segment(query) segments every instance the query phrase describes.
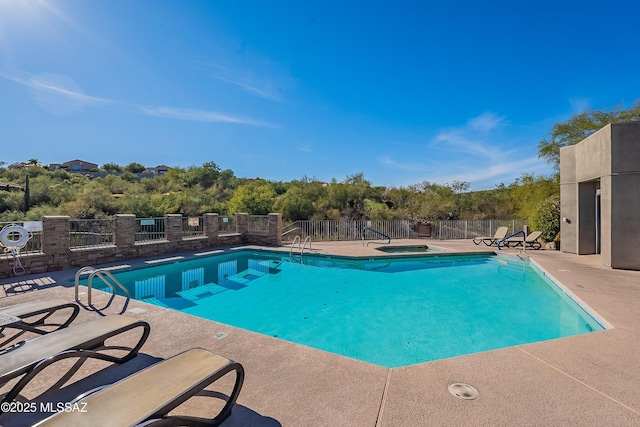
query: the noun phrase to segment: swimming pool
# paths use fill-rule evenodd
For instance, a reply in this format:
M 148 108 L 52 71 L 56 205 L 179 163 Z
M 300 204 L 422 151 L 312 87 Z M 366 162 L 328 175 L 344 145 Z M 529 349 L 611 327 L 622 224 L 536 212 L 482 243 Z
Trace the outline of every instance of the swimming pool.
M 130 291 L 133 298 L 190 314 L 387 367 L 395 367 L 595 331 L 604 328 L 553 283 L 527 262 L 515 258 L 492 255 L 443 255 L 412 257 L 379 257 L 367 259 L 305 255 L 303 259 L 279 252 L 259 251 L 238 251 L 231 253 L 118 273 L 114 274 Z

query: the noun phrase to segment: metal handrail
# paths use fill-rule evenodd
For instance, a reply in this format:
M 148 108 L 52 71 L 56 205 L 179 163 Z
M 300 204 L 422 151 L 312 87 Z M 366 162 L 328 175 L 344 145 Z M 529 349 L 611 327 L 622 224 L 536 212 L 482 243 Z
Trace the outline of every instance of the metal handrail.
M 308 241 L 309 243 L 309 253 L 311 250 L 311 237 L 309 236 L 308 235 L 305 239 L 300 252 L 300 256 L 302 256 L 307 243 Z
M 382 236 L 388 240 L 387 244 L 390 244 L 391 240 L 391 238 L 387 235 L 381 232 L 376 230 L 369 227 L 364 227 L 361 232 L 361 234 L 363 246 L 365 246 L 364 242 L 365 238 L 365 230 L 368 230 Z
M 522 234 L 523 238 L 523 248 L 526 247 L 526 242 L 525 244 L 526 238 L 526 234 L 524 231 L 520 230 L 510 235 L 505 237 L 497 242 L 497 246 L 498 250 L 501 250 L 500 245 L 502 243 L 506 241 L 506 240 L 519 234 Z
M 287 231 L 281 233 L 281 236 L 284 236 L 294 231 L 299 229 L 300 228 L 296 227 L 294 228 L 293 228 Z
M 296 242 L 298 243 L 298 247 L 300 247 L 300 236 L 298 235 L 296 235 L 292 243 L 290 250 L 290 257 L 292 256 L 292 252 L 295 244 Z M 306 239 L 305 240 L 306 242 Z
M 87 280 L 87 305 L 92 307 L 92 284 L 94 277 L 98 277 L 106 285 L 112 290 L 114 294 L 117 292 L 118 288 L 123 291 L 128 301 L 130 298 L 130 294 L 127 288 L 120 283 L 112 274 L 111 272 L 106 269 L 96 269 L 90 266 L 87 266 L 79 269 L 75 276 L 75 301 L 80 303 L 79 296 L 79 279 L 82 274 L 89 273 L 89 276 Z

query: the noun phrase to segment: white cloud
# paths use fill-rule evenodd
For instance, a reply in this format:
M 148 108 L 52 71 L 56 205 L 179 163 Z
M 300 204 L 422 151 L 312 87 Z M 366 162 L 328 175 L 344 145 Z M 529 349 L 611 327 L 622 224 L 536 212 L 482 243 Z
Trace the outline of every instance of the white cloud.
M 288 70 L 272 60 L 254 52 L 245 52 L 240 56 L 224 52 L 217 55 L 216 62 L 199 63 L 195 65 L 205 68 L 213 78 L 238 87 L 250 94 L 270 101 L 279 102 L 284 102 L 283 93 L 296 85 L 296 81 L 290 74 Z
M 234 80 L 229 78 L 225 78 L 220 76 L 215 76 L 216 79 L 235 85 L 254 95 L 268 100 L 280 102 L 282 99 L 280 95 L 273 87 L 270 83 L 263 83 L 265 87 L 258 87 L 259 83 L 248 78 L 241 80 Z
M 84 105 L 92 105 L 111 104 L 115 102 L 104 98 L 90 96 L 82 93 L 77 85 L 69 79 L 63 76 L 48 75 L 44 77 L 35 77 L 24 83 L 26 85 L 37 91 L 43 92 L 66 98 Z M 60 85 L 61 81 L 66 81 L 66 84 Z
M 299 143 L 298 146 L 299 150 L 303 152 L 312 152 L 312 144 L 310 143 Z
M 495 147 L 483 144 L 481 141 L 474 141 L 463 136 L 461 132 L 451 131 L 449 132 L 442 132 L 436 136 L 435 141 L 438 142 L 443 142 L 449 145 L 463 148 L 463 154 L 474 154 L 491 159 L 493 159 L 500 156 Z
M 479 116 L 471 119 L 467 123 L 472 129 L 485 132 L 489 131 L 497 127 L 505 118 L 497 115 L 491 112 L 485 112 Z
M 491 188 L 501 182 L 509 182 L 526 172 L 546 171 L 547 165 L 535 155 L 535 144 L 521 145 L 521 136 L 504 136 L 502 132 L 484 134 L 479 139 L 477 131 L 482 130 L 488 132 L 496 128 L 506 119 L 491 113 L 484 113 L 460 126 L 439 131 L 432 139 L 423 157 L 424 161 L 416 162 L 416 155 L 402 159 L 402 153 L 395 153 L 391 156 L 378 157 L 379 164 L 398 170 L 398 175 L 406 175 L 402 179 L 406 184 L 427 181 L 442 184 L 458 181 L 469 182 L 474 189 Z
M 578 114 L 583 112 L 586 110 L 590 109 L 591 105 L 591 103 L 590 99 L 586 98 L 570 98 L 569 100 L 571 107 L 572 113 L 574 114 Z
M 141 106 L 88 95 L 84 94 L 76 83 L 71 79 L 65 76 L 56 74 L 46 74 L 35 76 L 19 76 L 6 74 L 0 71 L 0 77 L 24 85 L 32 90 L 31 96 L 37 104 L 47 111 L 56 114 L 70 114 L 80 111 L 83 107 L 90 106 L 114 105 L 124 109 L 133 109 L 151 116 L 177 120 L 189 120 L 193 121 L 229 123 L 260 127 L 279 128 L 279 126 L 263 121 L 247 118 L 238 117 L 218 112 L 184 108 L 177 108 L 160 106 L 156 107 Z
M 439 176 L 435 182 L 442 183 L 457 181 L 463 181 L 475 183 L 482 182 L 490 179 L 494 179 L 503 177 L 520 176 L 524 171 L 529 172 L 545 168 L 544 163 L 536 157 L 530 157 L 525 159 L 515 160 L 509 159 L 499 163 L 488 165 L 477 165 L 461 172 L 447 175 Z
M 428 167 L 423 163 L 404 163 L 398 162 L 388 156 L 382 156 L 377 158 L 378 161 L 381 165 L 388 166 L 404 171 L 412 172 L 419 171 L 425 171 Z
M 81 103 L 94 105 L 101 104 L 109 104 L 115 102 L 110 100 L 98 97 L 90 96 L 82 93 L 81 90 L 75 81 L 63 75 L 50 73 L 32 76 L 23 76 L 10 75 L 0 72 L 0 77 L 23 85 L 35 90 L 50 93 L 71 99 Z
M 148 115 L 165 118 L 181 120 L 186 120 L 206 122 L 218 122 L 239 124 L 262 127 L 278 128 L 278 126 L 266 122 L 232 116 L 216 112 L 192 109 L 188 109 L 165 107 L 139 107 L 140 111 Z

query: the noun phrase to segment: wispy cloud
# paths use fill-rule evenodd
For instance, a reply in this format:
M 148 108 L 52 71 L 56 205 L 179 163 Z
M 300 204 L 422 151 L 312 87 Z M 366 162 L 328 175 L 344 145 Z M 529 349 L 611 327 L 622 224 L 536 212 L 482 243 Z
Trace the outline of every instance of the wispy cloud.
M 285 102 L 285 93 L 298 84 L 288 70 L 272 60 L 254 52 L 245 51 L 240 55 L 224 51 L 215 56 L 217 60 L 193 63 L 196 67 L 203 70 L 215 79 L 237 87 L 254 96 L 275 102 Z
M 0 78 L 18 83 L 33 90 L 32 96 L 37 103 L 48 111 L 56 112 L 56 106 L 63 106 L 70 112 L 75 112 L 80 107 L 97 107 L 107 105 L 119 107 L 125 110 L 134 110 L 150 116 L 176 120 L 185 120 L 205 122 L 214 122 L 273 128 L 279 129 L 280 126 L 263 121 L 250 118 L 240 117 L 213 111 L 207 111 L 195 109 L 160 106 L 153 107 L 147 106 L 142 106 L 84 94 L 73 80 L 61 75 L 49 74 L 38 76 L 28 76 L 10 75 L 0 71 Z M 70 107 L 70 103 L 74 104 L 75 109 Z
M 298 146 L 299 150 L 303 152 L 312 152 L 312 144 L 310 143 L 299 143 Z
M 573 114 L 578 114 L 583 112 L 586 110 L 590 109 L 591 103 L 590 99 L 586 98 L 570 98 L 569 101 L 571 106 L 571 110 Z
M 21 84 L 37 91 L 58 95 L 83 104 L 90 105 L 94 105 L 111 104 L 116 102 L 108 99 L 87 95 L 81 92 L 78 86 L 70 79 L 64 76 L 55 74 L 47 74 L 28 77 L 24 77 L 12 75 L 8 75 L 0 72 L 0 77 Z
M 398 171 L 398 176 L 406 176 L 404 185 L 424 181 L 434 182 L 440 184 L 462 181 L 471 183 L 471 187 L 477 189 L 494 187 L 497 183 L 511 180 L 519 176 L 524 172 L 533 172 L 545 169 L 546 164 L 531 152 L 536 148 L 520 146 L 516 149 L 512 140 L 502 132 L 494 132 L 506 118 L 492 113 L 485 113 L 455 128 L 443 129 L 432 138 L 425 151 L 424 161 L 417 162 L 415 153 L 405 161 L 403 152 L 396 152 L 391 155 L 377 157 L 378 163 L 384 167 Z M 483 133 L 477 136 L 480 129 Z
M 262 87 L 258 87 L 258 82 L 252 80 L 248 78 L 241 80 L 234 80 L 230 78 L 226 78 L 221 76 L 215 76 L 215 78 L 221 81 L 237 86 L 241 88 L 247 92 L 262 98 L 273 101 L 279 102 L 283 101 L 281 95 L 273 88 L 271 84 L 267 83 Z
M 489 112 L 485 112 L 479 116 L 472 119 L 468 121 L 468 124 L 472 129 L 486 132 L 491 130 L 497 127 L 505 118 L 501 116 L 497 116 L 495 113 Z
M 477 183 L 496 178 L 509 177 L 516 175 L 521 175 L 523 171 L 531 172 L 545 167 L 536 156 L 518 160 L 504 159 L 502 162 L 482 167 L 471 168 L 459 173 L 438 176 L 435 182 L 442 183 L 457 181 L 464 181 Z
M 441 142 L 461 148 L 465 151 L 466 154 L 475 154 L 491 159 L 495 158 L 499 155 L 496 151 L 496 148 L 479 141 L 474 141 L 464 136 L 459 132 L 455 131 L 450 131 L 446 132 L 443 132 L 437 135 L 435 139 L 436 142 Z
M 407 172 L 421 172 L 426 170 L 425 163 L 405 163 L 397 161 L 393 159 L 389 156 L 382 156 L 377 158 L 378 162 L 382 165 L 390 167 Z
M 274 128 L 278 128 L 278 126 L 266 122 L 232 116 L 216 112 L 191 109 L 186 109 L 166 107 L 139 107 L 140 111 L 147 115 L 178 120 L 186 120 L 206 122 L 216 122 L 240 124 L 253 126 Z

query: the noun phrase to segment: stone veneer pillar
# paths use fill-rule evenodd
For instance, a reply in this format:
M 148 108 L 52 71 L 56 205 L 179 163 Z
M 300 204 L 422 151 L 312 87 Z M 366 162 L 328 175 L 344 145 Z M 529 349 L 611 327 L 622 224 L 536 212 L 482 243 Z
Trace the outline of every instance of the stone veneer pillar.
M 178 242 L 182 240 L 182 215 L 178 214 L 168 214 L 164 216 L 165 220 L 165 238 L 170 242 Z
M 207 237 L 209 246 L 216 246 L 218 242 L 219 226 L 219 214 L 215 213 L 205 213 L 203 216 L 203 230 L 206 237 Z
M 278 213 L 269 213 L 268 216 L 268 234 L 269 244 L 277 246 L 282 246 L 282 215 Z
M 248 228 L 249 214 L 247 213 L 240 213 L 236 214 L 236 232 L 245 237 L 248 232 Z
M 129 249 L 134 247 L 135 243 L 136 222 L 135 221 L 136 217 L 132 214 L 116 214 L 114 217 L 114 242 L 117 247 L 123 249 Z
M 43 216 L 42 244 L 42 249 L 44 254 L 51 258 L 49 264 L 55 268 L 60 269 L 70 268 L 69 253 L 70 255 L 70 217 L 66 216 Z

